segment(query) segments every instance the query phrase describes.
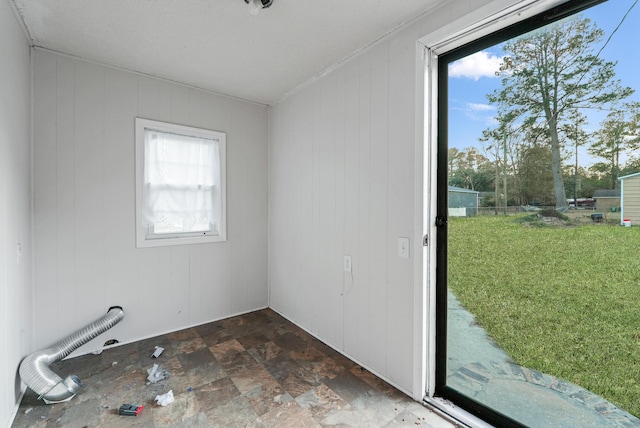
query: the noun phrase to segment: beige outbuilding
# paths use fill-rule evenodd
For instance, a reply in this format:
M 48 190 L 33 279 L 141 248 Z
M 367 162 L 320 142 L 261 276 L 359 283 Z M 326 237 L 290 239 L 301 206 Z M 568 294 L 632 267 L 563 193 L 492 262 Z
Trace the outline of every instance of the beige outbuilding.
M 630 225 L 640 225 L 640 172 L 617 178 L 620 180 L 621 196 L 621 224 L 625 224 L 625 221 L 630 221 Z

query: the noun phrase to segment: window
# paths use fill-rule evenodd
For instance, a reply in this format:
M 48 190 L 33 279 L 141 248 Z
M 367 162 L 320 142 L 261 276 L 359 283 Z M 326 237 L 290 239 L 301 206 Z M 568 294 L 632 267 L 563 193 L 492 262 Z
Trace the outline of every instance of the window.
M 225 159 L 226 133 L 137 118 L 135 122 L 136 156 L 136 240 L 138 248 L 156 246 L 226 241 L 225 191 Z

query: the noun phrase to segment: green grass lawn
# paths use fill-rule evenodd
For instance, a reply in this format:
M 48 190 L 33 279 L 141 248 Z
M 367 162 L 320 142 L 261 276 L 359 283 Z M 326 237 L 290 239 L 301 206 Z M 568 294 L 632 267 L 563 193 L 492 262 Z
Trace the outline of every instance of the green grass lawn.
M 611 226 L 603 224 L 574 227 L 531 227 L 515 221 L 514 217 L 453 218 L 449 219 L 449 287 L 462 303 L 497 342 L 518 364 L 570 381 L 599 395 L 632 414 L 640 417 L 640 227 Z

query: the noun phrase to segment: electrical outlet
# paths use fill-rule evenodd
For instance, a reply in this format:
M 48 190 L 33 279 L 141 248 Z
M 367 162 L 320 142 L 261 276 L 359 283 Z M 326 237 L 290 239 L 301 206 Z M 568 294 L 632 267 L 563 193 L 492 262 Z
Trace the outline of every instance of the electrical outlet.
M 343 268 L 344 272 L 346 272 L 350 273 L 352 270 L 352 261 L 351 256 L 345 255 L 344 254 L 344 259 Z
M 19 265 L 21 262 L 23 254 L 22 251 L 22 245 L 21 243 L 17 243 L 16 249 L 17 253 L 17 264 Z
M 399 237 L 398 240 L 398 257 L 401 258 L 409 258 L 409 248 L 410 242 L 409 238 L 405 237 Z

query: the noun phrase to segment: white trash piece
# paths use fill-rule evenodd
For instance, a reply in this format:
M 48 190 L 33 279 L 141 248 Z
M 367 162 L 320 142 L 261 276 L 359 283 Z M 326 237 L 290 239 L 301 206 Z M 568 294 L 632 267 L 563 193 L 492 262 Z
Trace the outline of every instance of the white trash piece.
M 174 396 L 172 390 L 171 390 L 166 393 L 161 395 L 157 395 L 155 398 L 157 404 L 161 406 L 165 406 L 174 402 Z
M 165 349 L 159 346 L 155 346 L 155 349 L 151 356 L 152 357 L 157 358 L 161 355 L 164 350 Z
M 161 367 L 157 364 L 155 364 L 149 369 L 147 369 L 148 374 L 147 378 L 150 383 L 157 383 L 157 382 L 170 377 L 170 373 L 165 369 Z

